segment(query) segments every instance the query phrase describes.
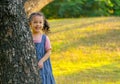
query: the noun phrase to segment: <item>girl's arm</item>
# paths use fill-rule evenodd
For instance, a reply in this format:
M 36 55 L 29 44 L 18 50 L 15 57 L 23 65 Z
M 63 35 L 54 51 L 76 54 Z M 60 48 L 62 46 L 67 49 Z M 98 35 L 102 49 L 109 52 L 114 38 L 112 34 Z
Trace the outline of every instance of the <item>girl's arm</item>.
M 43 67 L 43 63 L 49 58 L 51 53 L 51 49 L 47 50 L 45 55 L 43 57 L 38 63 L 39 68 L 42 68 Z

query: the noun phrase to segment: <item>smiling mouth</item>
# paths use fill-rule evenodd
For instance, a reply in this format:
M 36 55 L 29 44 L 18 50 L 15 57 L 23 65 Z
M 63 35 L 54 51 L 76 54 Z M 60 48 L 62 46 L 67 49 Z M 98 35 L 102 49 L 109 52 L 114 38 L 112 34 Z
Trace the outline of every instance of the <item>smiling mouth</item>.
M 41 28 L 39 27 L 35 27 L 35 29 L 39 30 Z

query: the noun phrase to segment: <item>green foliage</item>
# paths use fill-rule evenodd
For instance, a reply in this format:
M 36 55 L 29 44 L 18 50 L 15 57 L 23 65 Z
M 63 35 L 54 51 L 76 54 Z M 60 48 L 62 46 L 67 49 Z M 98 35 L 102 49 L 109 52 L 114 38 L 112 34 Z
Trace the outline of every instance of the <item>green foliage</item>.
M 61 6 L 59 10 L 58 15 L 61 17 L 71 17 L 69 16 L 75 17 L 79 17 L 80 15 L 80 11 L 82 10 L 80 4 L 81 3 L 77 3 L 73 2 L 74 3 L 68 2 L 70 3 L 65 3 L 61 4 Z
M 79 17 L 83 16 L 81 17 L 92 16 L 106 16 L 115 15 L 120 16 L 120 0 L 54 0 L 53 2 L 49 4 L 44 8 L 40 11 L 44 12 L 48 19 L 49 18 L 63 18 L 67 17 L 68 18 L 75 17 Z
M 120 0 L 111 0 L 112 3 L 114 3 L 113 6 L 112 10 L 113 8 L 113 15 L 115 15 L 120 16 Z

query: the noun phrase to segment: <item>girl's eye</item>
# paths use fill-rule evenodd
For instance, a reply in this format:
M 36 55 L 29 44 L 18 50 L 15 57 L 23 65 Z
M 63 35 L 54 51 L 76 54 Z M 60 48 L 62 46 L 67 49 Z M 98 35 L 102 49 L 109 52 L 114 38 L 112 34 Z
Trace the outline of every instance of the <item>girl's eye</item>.
M 40 22 L 38 23 L 43 23 L 41 22 Z
M 39 22 L 35 21 L 32 23 L 38 23 L 42 24 L 44 22 Z
M 36 23 L 38 22 L 34 22 L 32 23 Z

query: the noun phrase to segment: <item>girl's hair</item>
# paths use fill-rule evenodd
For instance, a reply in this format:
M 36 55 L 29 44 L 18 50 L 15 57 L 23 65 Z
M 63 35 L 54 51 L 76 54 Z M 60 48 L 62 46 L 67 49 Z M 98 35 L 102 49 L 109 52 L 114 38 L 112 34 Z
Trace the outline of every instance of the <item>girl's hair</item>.
M 42 16 L 44 20 L 44 23 L 43 30 L 46 34 L 47 33 L 50 31 L 50 27 L 47 20 L 46 19 L 43 13 L 39 12 L 35 12 L 30 15 L 28 21 L 29 19 L 29 24 L 31 22 L 34 16 Z

